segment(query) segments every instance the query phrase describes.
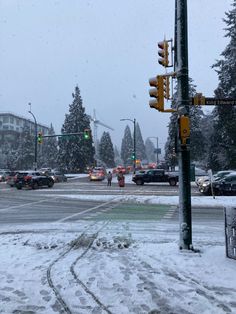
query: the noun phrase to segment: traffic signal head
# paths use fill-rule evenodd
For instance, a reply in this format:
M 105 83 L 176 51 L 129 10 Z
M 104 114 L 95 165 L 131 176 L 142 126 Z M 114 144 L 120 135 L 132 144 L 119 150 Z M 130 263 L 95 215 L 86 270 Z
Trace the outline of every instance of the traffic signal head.
M 164 94 L 164 98 L 168 100 L 169 98 L 170 100 L 170 83 L 169 78 L 171 77 L 167 76 L 164 76 L 163 79 L 163 84 Z
M 42 132 L 38 132 L 38 137 L 37 138 L 38 144 L 42 144 Z
M 163 81 L 163 77 L 161 76 L 156 76 L 158 77 L 151 78 L 149 81 L 150 86 L 155 87 L 151 89 L 150 88 L 149 93 L 150 97 L 157 98 L 154 100 L 150 100 L 149 103 L 150 107 L 153 108 L 154 108 L 160 111 L 164 111 L 164 96 Z
M 91 137 L 91 130 L 89 129 L 84 129 L 84 138 L 85 140 L 89 140 Z
M 158 54 L 161 58 L 158 59 L 158 63 L 165 67 L 168 67 L 169 65 L 169 57 L 168 59 L 169 51 L 168 53 L 169 49 L 169 46 L 168 41 L 164 40 L 164 41 L 158 43 L 158 48 L 160 48 L 160 50 L 158 50 Z
M 131 159 L 134 160 L 136 159 L 136 156 L 134 152 L 133 152 L 131 156 Z

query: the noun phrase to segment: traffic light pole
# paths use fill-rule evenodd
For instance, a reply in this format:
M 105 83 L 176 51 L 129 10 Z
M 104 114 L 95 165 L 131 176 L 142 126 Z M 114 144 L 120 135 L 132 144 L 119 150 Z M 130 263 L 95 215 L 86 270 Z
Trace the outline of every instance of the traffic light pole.
M 37 123 L 36 119 L 34 115 L 31 111 L 31 103 L 29 103 L 30 109 L 28 112 L 33 116 L 35 127 L 35 147 L 34 162 L 34 169 L 36 172 L 37 168 L 37 143 L 38 145 L 37 139 L 38 135 L 36 134 L 38 133 L 37 130 Z
M 134 145 L 133 149 L 134 153 L 133 168 L 134 169 L 133 172 L 135 175 L 136 171 L 136 121 L 135 117 L 133 121 L 134 125 L 134 135 L 133 133 L 134 138 L 133 141 Z
M 176 55 L 177 57 L 175 67 L 177 74 L 177 80 L 178 86 L 177 90 L 178 112 L 180 116 L 189 116 L 189 88 L 188 65 L 188 49 L 187 26 L 187 0 L 176 0 L 176 19 L 175 23 L 176 27 Z M 193 250 L 192 241 L 192 228 L 191 205 L 190 164 L 190 154 L 189 145 L 182 145 L 180 137 L 179 140 L 179 204 L 180 235 L 179 247 L 180 249 Z

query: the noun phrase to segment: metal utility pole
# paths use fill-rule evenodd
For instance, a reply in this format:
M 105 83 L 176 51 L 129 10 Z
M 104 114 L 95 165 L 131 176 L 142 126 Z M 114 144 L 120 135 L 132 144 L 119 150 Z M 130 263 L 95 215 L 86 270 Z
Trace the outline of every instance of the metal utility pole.
M 35 147 L 34 162 L 34 170 L 37 170 L 37 143 L 38 145 L 37 140 L 37 122 L 35 117 L 31 110 L 31 103 L 29 103 L 30 109 L 28 112 L 32 115 L 34 119 L 35 129 Z
M 178 86 L 177 91 L 178 110 L 179 120 L 181 116 L 189 117 L 189 87 L 188 64 L 188 45 L 187 22 L 187 0 L 176 0 L 176 19 L 175 24 L 176 28 L 175 32 L 176 36 L 176 60 L 175 69 L 177 73 L 177 82 Z M 191 196 L 190 173 L 190 152 L 189 145 L 183 145 L 179 136 L 179 186 L 179 207 L 180 229 L 180 234 L 179 249 L 193 250 L 192 241 L 192 229 L 191 206 Z
M 133 169 L 133 172 L 135 175 L 136 171 L 136 121 L 135 117 L 133 121 L 134 125 L 134 133 L 133 131 L 134 135 L 133 133 L 134 139 L 133 138 L 134 143 L 133 149 L 134 153 L 133 166 L 134 171 Z

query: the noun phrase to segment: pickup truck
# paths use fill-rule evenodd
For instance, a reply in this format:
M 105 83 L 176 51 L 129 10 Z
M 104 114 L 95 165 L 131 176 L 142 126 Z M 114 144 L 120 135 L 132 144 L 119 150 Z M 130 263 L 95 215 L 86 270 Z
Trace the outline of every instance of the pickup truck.
M 169 172 L 169 173 L 164 171 L 166 170 L 162 169 L 149 169 L 151 170 L 140 171 L 133 175 L 132 181 L 136 183 L 138 185 L 143 185 L 144 183 L 157 182 L 168 182 L 171 186 L 175 186 L 177 184 L 178 180 L 178 174 Z

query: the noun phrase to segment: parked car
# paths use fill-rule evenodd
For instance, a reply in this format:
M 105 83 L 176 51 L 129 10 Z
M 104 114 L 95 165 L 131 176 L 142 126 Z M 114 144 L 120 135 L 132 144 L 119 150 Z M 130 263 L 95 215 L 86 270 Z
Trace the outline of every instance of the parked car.
M 6 177 L 6 185 L 7 183 L 10 187 L 14 187 L 15 186 L 15 182 L 16 176 L 19 171 L 11 171 Z
M 49 173 L 49 177 L 50 175 L 54 181 L 54 183 L 59 182 L 67 182 L 67 177 L 65 176 L 66 175 L 58 171 L 54 171 L 54 172 Z
M 89 177 L 90 181 L 101 181 L 105 179 L 105 175 L 104 171 L 100 170 L 94 170 L 90 173 Z
M 36 189 L 42 186 L 48 186 L 49 188 L 53 186 L 54 185 L 54 181 L 53 180 L 50 176 L 44 175 L 40 172 L 34 171 L 21 171 L 17 173 L 15 177 L 15 185 L 17 189 L 21 189 L 24 187 L 29 187 L 33 189 Z

